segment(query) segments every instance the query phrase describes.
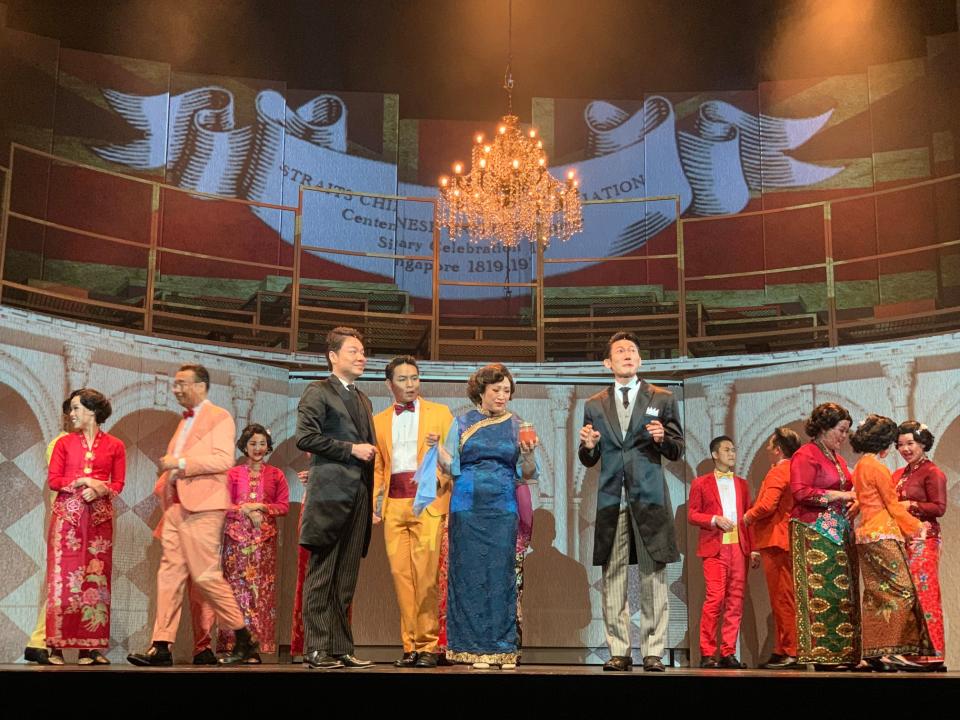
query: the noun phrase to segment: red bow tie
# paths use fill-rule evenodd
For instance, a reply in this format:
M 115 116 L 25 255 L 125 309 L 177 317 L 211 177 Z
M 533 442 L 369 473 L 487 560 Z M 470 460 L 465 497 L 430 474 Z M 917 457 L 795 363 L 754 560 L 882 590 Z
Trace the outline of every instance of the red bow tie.
M 411 401 L 403 404 L 397 402 L 394 406 L 396 415 L 400 415 L 405 411 L 415 412 L 415 403 Z
M 194 409 L 187 409 L 182 412 L 182 415 L 185 420 L 190 418 L 194 416 L 196 414 L 195 413 Z

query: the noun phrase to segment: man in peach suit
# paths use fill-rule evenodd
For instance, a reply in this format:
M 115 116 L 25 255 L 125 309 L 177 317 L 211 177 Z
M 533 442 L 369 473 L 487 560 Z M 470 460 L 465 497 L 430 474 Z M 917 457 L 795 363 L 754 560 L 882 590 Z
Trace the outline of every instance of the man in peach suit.
M 193 665 L 217 665 L 218 661 L 212 649 L 212 641 L 213 629 L 216 622 L 216 615 L 212 607 L 204 599 L 196 585 L 188 579 L 186 591 L 188 595 L 194 643 Z M 153 493 L 157 498 L 162 508 L 166 489 L 166 479 L 165 475 L 159 475 Z M 163 520 L 162 516 L 152 535 L 158 540 L 162 538 Z
M 374 470 L 373 523 L 383 521 L 386 550 L 395 586 L 400 613 L 403 656 L 394 663 L 398 667 L 434 668 L 438 665 L 439 614 L 438 571 L 444 517 L 449 509 L 451 485 L 450 478 L 444 476 L 436 499 L 418 515 L 414 515 L 414 500 L 417 488 L 412 479 L 428 448 L 444 441 L 453 421 L 452 413 L 445 405 L 424 400 L 420 395 L 419 371 L 415 358 L 406 354 L 392 359 L 385 368 L 386 383 L 396 401 L 374 417 L 377 452 Z M 382 496 L 382 509 L 378 510 L 378 499 Z
M 222 628 L 235 630 L 236 644 L 233 651 L 220 659 L 221 664 L 233 664 L 247 661 L 259 649 L 245 625 L 243 615 L 221 571 L 220 554 L 226 511 L 231 505 L 225 474 L 234 464 L 235 424 L 230 414 L 207 399 L 210 381 L 208 372 L 202 365 L 183 365 L 174 377 L 173 392 L 178 402 L 184 409 L 184 417 L 169 444 L 167 453 L 159 461 L 161 495 L 164 511 L 160 533 L 162 554 L 157 580 L 157 609 L 151 647 L 147 652 L 128 655 L 128 661 L 139 666 L 172 666 L 170 645 L 176 637 L 186 582 L 190 580 L 213 610 Z
M 775 626 L 775 638 L 771 658 L 760 667 L 768 669 L 783 669 L 797 665 L 796 606 L 793 583 L 789 525 L 793 501 L 790 485 L 790 459 L 801 444 L 799 435 L 785 426 L 776 429 L 767 444 L 767 450 L 774 463 L 762 482 L 756 501 L 744 516 L 744 524 L 752 529 L 754 548 L 760 552 L 764 568 Z

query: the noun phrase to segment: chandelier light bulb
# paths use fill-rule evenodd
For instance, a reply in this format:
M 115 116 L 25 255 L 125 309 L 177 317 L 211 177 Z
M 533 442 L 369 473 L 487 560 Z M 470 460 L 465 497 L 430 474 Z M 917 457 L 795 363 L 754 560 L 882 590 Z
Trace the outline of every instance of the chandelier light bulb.
M 572 181 L 575 177 L 575 171 L 571 169 L 572 170 L 568 170 L 567 174 L 567 178 Z
M 517 247 L 522 241 L 537 242 L 545 246 L 553 237 L 564 241 L 582 230 L 581 198 L 571 172 L 565 181 L 548 173 L 549 162 L 537 130 L 532 128 L 522 129 L 518 116 L 508 114 L 502 118 L 491 140 L 485 140 L 482 133 L 474 132 L 471 163 L 455 162 L 452 176 L 440 178 L 440 223 L 452 239 L 463 235 L 472 243 L 488 242 L 505 247 Z

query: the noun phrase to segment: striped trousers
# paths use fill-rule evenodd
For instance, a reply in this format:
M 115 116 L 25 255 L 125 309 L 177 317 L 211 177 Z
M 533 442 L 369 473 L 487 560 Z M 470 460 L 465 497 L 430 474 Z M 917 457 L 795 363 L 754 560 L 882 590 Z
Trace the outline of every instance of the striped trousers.
M 352 512 L 345 523 L 338 541 L 320 552 L 310 552 L 303 589 L 304 654 L 316 651 L 322 656 L 352 654 L 354 650 L 353 639 L 347 610 L 352 602 L 357 582 L 367 524 L 371 517 L 370 498 L 366 488 L 360 486 Z
M 641 613 L 640 644 L 643 657 L 651 656 L 662 657 L 665 649 L 669 615 L 665 564 L 657 563 L 647 552 L 635 523 L 628 509 L 621 509 L 613 546 L 607 563 L 602 566 L 603 589 L 602 593 L 603 611 L 607 642 L 612 656 L 631 656 L 630 629 L 630 616 L 628 590 L 628 572 L 630 556 L 630 533 L 632 528 L 637 551 L 640 586 L 640 609 Z

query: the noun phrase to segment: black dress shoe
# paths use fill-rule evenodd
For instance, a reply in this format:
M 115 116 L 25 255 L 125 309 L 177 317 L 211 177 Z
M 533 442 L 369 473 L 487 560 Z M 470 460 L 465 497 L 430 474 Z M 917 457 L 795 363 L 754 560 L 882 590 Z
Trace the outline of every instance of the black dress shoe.
M 881 657 L 865 658 L 867 663 L 873 671 L 877 672 L 892 673 L 897 672 L 898 668 L 895 664 L 886 660 Z
M 632 658 L 629 656 L 612 656 L 603 666 L 603 671 L 632 671 Z
M 721 669 L 747 669 L 746 665 L 738 660 L 735 655 L 727 655 L 721 657 L 716 666 Z
M 340 669 L 344 667 L 344 663 L 339 658 L 329 655 L 323 655 L 318 651 L 313 651 L 305 654 L 303 658 L 303 665 L 308 668 L 314 669 L 327 670 Z
M 249 630 L 245 627 L 235 631 L 235 642 L 233 650 L 229 654 L 221 656 L 218 660 L 218 663 L 223 666 L 230 665 L 243 664 L 247 663 L 259 653 L 259 644 L 253 638 Z
M 786 669 L 796 669 L 798 666 L 797 658 L 792 656 L 779 656 L 779 660 L 775 661 L 772 656 L 768 662 L 761 666 L 762 668 L 775 670 Z
M 344 654 L 335 656 L 342 664 L 343 667 L 349 669 L 364 669 L 373 667 L 375 663 L 369 660 L 362 660 L 350 654 Z
M 717 660 L 711 656 L 706 656 L 701 658 L 699 667 L 703 669 L 716 669 L 718 666 Z
M 776 666 L 783 661 L 786 656 L 776 653 L 772 653 L 768 660 L 758 666 L 764 669 L 768 669 L 772 666 Z
M 50 663 L 49 659 L 50 655 L 48 648 L 37 648 L 28 646 L 25 649 L 23 654 L 26 661 L 48 666 Z
M 643 660 L 643 670 L 649 672 L 665 672 L 665 668 L 660 657 L 656 656 L 646 656 Z
M 421 652 L 415 666 L 418 668 L 436 668 L 438 664 L 438 657 L 436 653 Z
M 132 653 L 127 656 L 127 661 L 133 665 L 143 667 L 168 667 L 173 665 L 173 658 L 169 648 L 162 648 L 154 645 L 145 653 Z
M 924 665 L 910 661 L 905 658 L 893 655 L 887 657 L 886 662 L 898 672 L 927 672 L 928 670 Z
M 438 653 L 437 665 L 441 667 L 451 667 L 457 664 L 447 659 L 445 651 L 441 653 Z
M 194 655 L 192 663 L 197 666 L 208 665 L 217 665 L 218 663 L 216 656 L 211 649 L 208 648 Z
M 394 662 L 395 667 L 402 668 L 414 667 L 417 663 L 419 658 L 419 653 L 414 651 L 410 652 L 404 652 L 401 658 Z

